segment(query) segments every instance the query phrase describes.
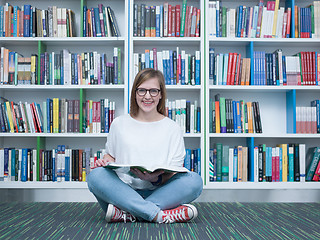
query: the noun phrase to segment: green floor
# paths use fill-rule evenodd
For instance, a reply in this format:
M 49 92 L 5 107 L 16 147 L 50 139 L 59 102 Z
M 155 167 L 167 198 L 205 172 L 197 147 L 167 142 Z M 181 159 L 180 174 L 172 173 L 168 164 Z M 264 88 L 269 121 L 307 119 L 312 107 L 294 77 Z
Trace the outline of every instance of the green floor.
M 102 212 L 97 203 L 0 203 L 0 239 L 124 239 L 150 239 L 154 240 L 173 239 L 242 239 L 320 239 L 320 203 L 194 203 L 199 212 L 199 217 L 190 223 L 162 224 L 156 224 L 143 222 L 133 223 L 116 223 L 108 224 L 104 221 Z

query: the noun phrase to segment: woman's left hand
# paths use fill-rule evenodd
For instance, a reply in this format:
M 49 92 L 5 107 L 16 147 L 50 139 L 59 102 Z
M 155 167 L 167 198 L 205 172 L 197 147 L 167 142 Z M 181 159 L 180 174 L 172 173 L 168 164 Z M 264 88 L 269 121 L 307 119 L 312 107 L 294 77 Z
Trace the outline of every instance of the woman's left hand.
M 159 176 L 160 175 L 164 173 L 164 171 L 162 170 L 157 170 L 153 172 L 149 173 L 146 171 L 143 172 L 136 168 L 131 168 L 130 172 L 131 171 L 133 173 L 138 177 L 143 180 L 151 182 L 156 182 L 158 180 Z

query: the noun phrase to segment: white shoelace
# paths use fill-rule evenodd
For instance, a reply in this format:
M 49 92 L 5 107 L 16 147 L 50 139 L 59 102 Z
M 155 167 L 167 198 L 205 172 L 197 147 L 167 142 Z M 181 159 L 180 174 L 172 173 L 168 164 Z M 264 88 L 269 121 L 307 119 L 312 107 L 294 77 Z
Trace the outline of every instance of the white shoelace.
M 171 211 L 171 213 L 166 215 L 163 219 L 162 223 L 173 223 L 177 221 L 185 221 L 186 219 L 185 213 L 185 209 L 181 208 L 178 210 Z

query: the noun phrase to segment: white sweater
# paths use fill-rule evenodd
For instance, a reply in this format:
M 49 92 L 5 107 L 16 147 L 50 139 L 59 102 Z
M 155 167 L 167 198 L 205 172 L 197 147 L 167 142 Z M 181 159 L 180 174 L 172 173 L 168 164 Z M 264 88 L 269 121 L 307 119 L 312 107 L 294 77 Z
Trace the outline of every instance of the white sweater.
M 184 140 L 180 126 L 172 120 L 166 117 L 159 121 L 151 122 L 143 122 L 136 120 L 128 114 L 117 117 L 112 123 L 106 144 L 106 152 L 115 158 L 116 163 L 121 164 L 132 164 L 152 168 L 155 166 L 177 166 L 182 167 L 184 162 L 185 152 Z M 150 182 L 142 180 L 129 174 L 128 172 L 116 171 L 120 179 L 135 189 L 153 189 L 155 188 Z

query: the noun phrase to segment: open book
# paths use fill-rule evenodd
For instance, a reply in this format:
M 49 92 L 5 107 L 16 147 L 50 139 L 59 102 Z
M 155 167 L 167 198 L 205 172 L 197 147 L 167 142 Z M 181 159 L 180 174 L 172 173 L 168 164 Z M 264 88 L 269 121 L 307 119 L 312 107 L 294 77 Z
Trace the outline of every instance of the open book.
M 136 165 L 122 164 L 113 163 L 109 163 L 109 164 L 103 167 L 115 170 L 119 170 L 122 172 L 129 172 L 130 170 L 130 168 L 136 168 L 143 172 L 145 171 L 149 173 L 153 172 L 157 170 L 163 170 L 166 172 L 188 172 L 188 170 L 187 169 L 183 167 L 173 166 L 167 166 L 165 167 L 161 166 L 157 166 L 149 167 Z

